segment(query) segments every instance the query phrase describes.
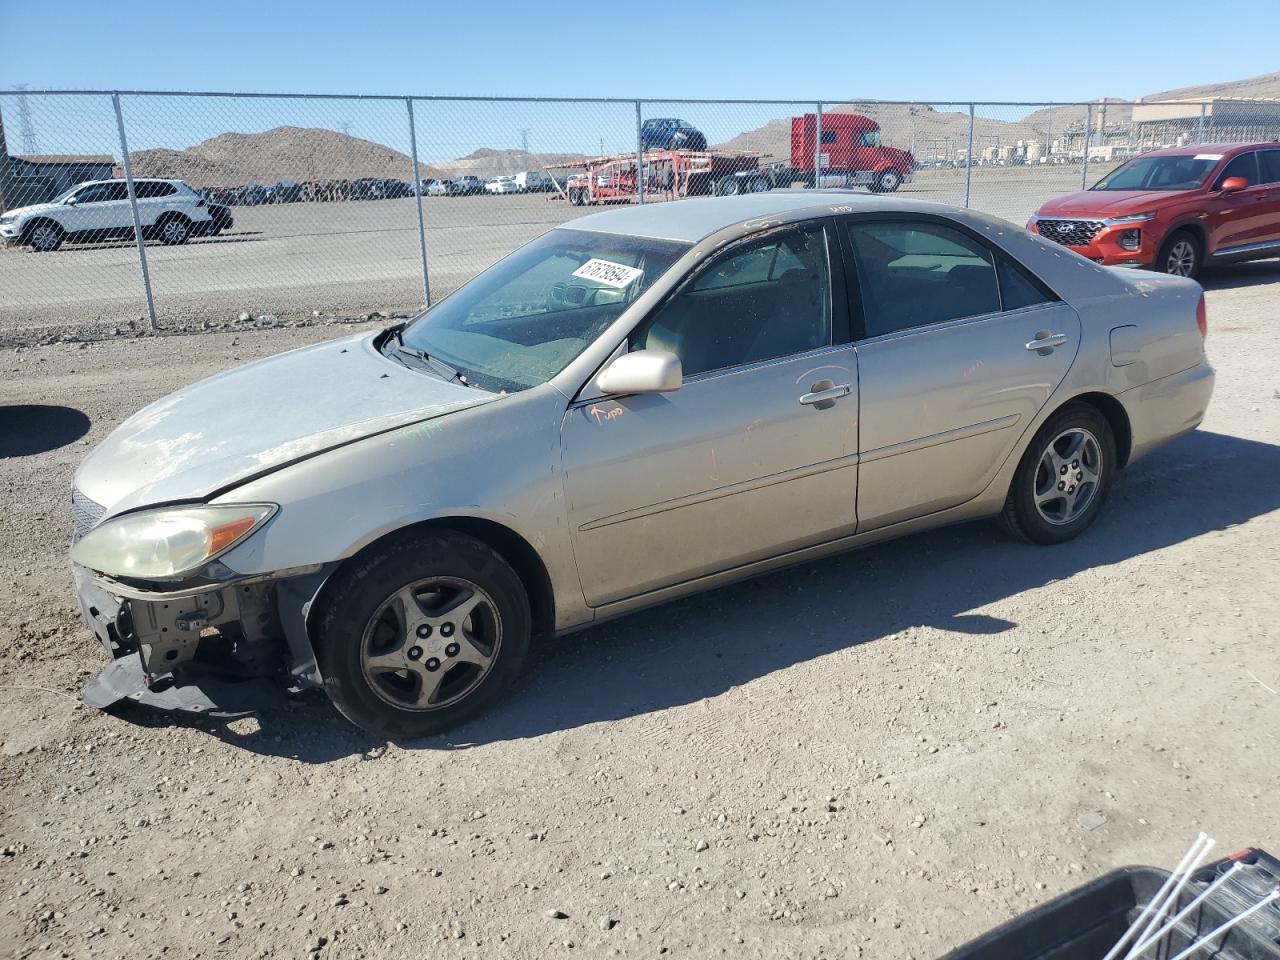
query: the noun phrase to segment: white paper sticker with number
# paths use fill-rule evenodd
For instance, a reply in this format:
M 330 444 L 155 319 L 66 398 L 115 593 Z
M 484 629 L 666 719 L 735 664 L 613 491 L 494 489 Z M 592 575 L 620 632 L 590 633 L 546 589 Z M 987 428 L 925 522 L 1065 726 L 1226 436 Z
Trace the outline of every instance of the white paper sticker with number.
M 643 274 L 643 270 L 603 259 L 594 258 L 589 260 L 573 272 L 572 276 L 593 281 L 618 289 L 626 288 Z

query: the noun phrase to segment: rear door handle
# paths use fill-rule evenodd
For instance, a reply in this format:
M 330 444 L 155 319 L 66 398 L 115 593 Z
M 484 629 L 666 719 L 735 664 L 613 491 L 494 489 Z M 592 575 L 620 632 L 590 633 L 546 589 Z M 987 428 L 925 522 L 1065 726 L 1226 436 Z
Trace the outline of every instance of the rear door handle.
M 848 384 L 823 387 L 803 395 L 798 400 L 803 405 L 818 405 L 824 408 L 831 405 L 834 401 L 850 394 L 852 387 Z M 821 383 L 813 385 L 815 387 L 821 387 Z
M 1025 344 L 1025 350 L 1036 352 L 1050 352 L 1056 347 L 1064 345 L 1068 339 L 1066 335 L 1060 333 L 1052 334 L 1047 331 L 1037 332 L 1036 338 Z

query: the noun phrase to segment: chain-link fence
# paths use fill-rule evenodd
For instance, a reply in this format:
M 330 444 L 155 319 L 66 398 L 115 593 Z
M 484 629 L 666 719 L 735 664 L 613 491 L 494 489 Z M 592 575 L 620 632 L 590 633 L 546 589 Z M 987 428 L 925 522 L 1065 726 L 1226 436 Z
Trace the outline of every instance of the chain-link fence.
M 1160 103 L 1100 102 L 1071 104 L 498 99 L 0 91 L 0 239 L 0 339 L 80 331 L 284 323 L 327 317 L 407 314 L 446 294 L 492 262 L 555 225 L 609 204 L 646 203 L 773 189 L 850 186 L 983 209 L 1020 225 L 1047 199 L 1088 186 L 1132 155 L 1163 147 L 1280 138 L 1280 102 L 1225 99 Z

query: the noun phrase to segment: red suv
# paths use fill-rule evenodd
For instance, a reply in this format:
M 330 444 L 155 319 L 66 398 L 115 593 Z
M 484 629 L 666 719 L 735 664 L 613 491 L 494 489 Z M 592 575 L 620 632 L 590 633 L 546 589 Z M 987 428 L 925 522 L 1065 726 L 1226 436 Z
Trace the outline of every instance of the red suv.
M 1028 223 L 1028 229 L 1065 246 L 1100 264 L 1142 267 L 1193 278 L 1202 266 L 1280 256 L 1280 141 L 1265 144 L 1200 146 L 1157 150 L 1128 160 L 1089 189 L 1060 197 L 1043 205 Z

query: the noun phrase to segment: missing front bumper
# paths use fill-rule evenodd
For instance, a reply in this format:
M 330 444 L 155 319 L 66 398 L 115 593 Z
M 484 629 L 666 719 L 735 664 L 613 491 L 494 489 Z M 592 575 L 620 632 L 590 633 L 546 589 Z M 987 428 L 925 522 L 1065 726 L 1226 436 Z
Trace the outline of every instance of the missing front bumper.
M 231 717 L 253 712 L 271 692 L 319 685 L 320 680 L 305 625 L 308 608 L 326 574 L 318 568 L 291 572 L 293 576 L 276 580 L 241 581 L 203 589 L 151 595 L 107 581 L 76 565 L 73 571 L 83 619 L 113 661 L 82 691 L 84 703 L 102 709 L 127 699 L 163 710 Z

